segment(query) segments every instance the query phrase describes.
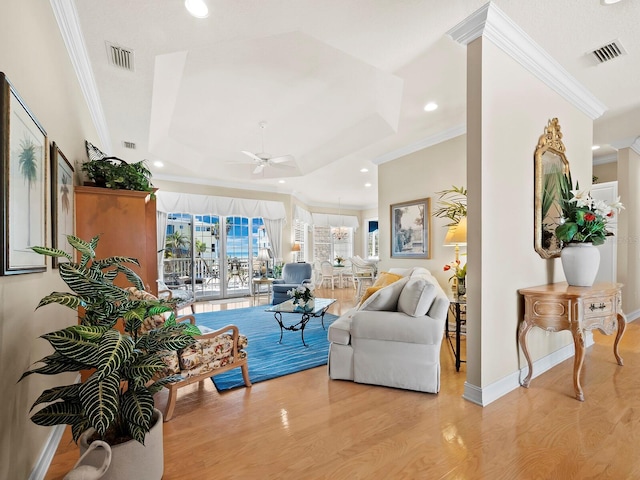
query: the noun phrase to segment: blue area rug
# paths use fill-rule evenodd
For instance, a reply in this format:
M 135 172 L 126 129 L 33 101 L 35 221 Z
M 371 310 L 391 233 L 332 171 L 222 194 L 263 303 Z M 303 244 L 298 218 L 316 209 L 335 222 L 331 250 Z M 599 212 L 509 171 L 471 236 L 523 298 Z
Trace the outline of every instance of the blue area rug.
M 236 325 L 241 333 L 248 338 L 247 354 L 250 380 L 255 383 L 327 364 L 329 343 L 327 339 L 327 331 L 322 328 L 321 318 L 312 318 L 305 327 L 304 336 L 307 347 L 302 344 L 300 331 L 283 331 L 282 345 L 278 343 L 280 336 L 280 329 L 273 313 L 265 312 L 266 306 L 254 307 L 196 314 L 196 324 L 216 329 L 232 324 Z M 218 390 L 222 391 L 244 385 L 240 367 L 211 378 Z M 300 315 L 285 313 L 282 320 L 286 326 L 300 321 Z M 325 329 L 338 317 L 328 313 L 324 317 Z

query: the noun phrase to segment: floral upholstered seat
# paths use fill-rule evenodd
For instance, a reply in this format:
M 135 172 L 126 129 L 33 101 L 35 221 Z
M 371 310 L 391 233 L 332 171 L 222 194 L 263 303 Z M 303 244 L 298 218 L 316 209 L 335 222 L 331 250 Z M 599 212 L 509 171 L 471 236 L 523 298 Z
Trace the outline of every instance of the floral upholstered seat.
M 177 391 L 180 387 L 201 381 L 234 368 L 241 368 L 244 382 L 247 387 L 251 386 L 248 371 L 247 354 L 245 350 L 248 342 L 247 337 L 239 334 L 238 328 L 234 325 L 228 325 L 215 331 L 206 327 L 199 327 L 202 334 L 195 337 L 195 343 L 181 350 L 160 352 L 160 356 L 167 367 L 162 376 L 179 374 L 183 379 L 166 385 L 169 391 L 169 397 L 164 415 L 164 421 L 171 420 L 177 397 Z M 169 314 L 158 315 L 145 319 L 141 329 L 147 331 L 161 326 Z M 131 297 L 136 299 L 155 298 L 150 293 L 130 287 Z M 195 326 L 195 315 L 187 315 L 176 318 L 177 322 L 188 321 Z

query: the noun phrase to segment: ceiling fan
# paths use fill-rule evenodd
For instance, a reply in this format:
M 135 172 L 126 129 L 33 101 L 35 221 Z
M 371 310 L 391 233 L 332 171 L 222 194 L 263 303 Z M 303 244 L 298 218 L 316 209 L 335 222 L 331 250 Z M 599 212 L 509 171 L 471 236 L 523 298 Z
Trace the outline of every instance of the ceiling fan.
M 291 155 L 275 156 L 271 156 L 271 154 L 264 152 L 264 131 L 266 127 L 266 122 L 260 122 L 259 125 L 262 131 L 262 152 L 256 153 L 248 151 L 240 151 L 252 159 L 251 161 L 240 162 L 243 163 L 247 163 L 256 164 L 256 168 L 251 172 L 254 174 L 261 174 L 266 166 L 284 169 L 292 169 L 296 167 L 281 164 L 288 162 L 294 162 L 295 158 Z

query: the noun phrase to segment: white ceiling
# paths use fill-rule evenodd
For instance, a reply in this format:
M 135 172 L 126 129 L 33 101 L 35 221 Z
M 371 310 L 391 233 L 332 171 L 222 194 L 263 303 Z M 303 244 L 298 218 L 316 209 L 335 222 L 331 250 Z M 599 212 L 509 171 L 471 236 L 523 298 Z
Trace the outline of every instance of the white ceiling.
M 75 0 L 75 6 L 104 116 L 103 138 L 87 140 L 103 144 L 105 150 L 128 161 L 147 159 L 155 178 L 292 193 L 311 205 L 336 205 L 340 197 L 343 207 L 369 208 L 377 205 L 377 164 L 441 137 L 465 131 L 465 49 L 444 33 L 487 2 L 482 0 L 206 0 L 211 14 L 204 20 L 188 15 L 181 0 Z M 608 158 L 621 143 L 640 136 L 640 1 L 627 0 L 605 7 L 597 0 L 495 0 L 495 4 L 607 107 L 605 114 L 594 123 L 594 141 L 604 146 L 593 155 Z M 264 132 L 264 150 L 275 156 L 290 154 L 297 160 L 293 173 L 268 166 L 257 178 L 242 151 L 261 152 Z M 105 41 L 134 50 L 134 72 L 126 71 L 109 64 Z M 620 40 L 629 54 L 597 66 L 589 52 L 615 39 Z M 422 106 L 435 100 L 441 107 L 427 114 Z M 123 142 L 136 142 L 136 150 L 124 149 Z M 163 169 L 152 166 L 157 159 L 164 163 Z M 268 123 L 263 133 L 260 122 Z

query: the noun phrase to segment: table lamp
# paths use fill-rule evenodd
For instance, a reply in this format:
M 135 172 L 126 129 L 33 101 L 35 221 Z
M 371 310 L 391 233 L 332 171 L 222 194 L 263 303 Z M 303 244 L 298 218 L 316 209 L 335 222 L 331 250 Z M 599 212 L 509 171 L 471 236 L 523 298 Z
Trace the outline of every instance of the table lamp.
M 295 263 L 297 256 L 298 252 L 302 251 L 301 250 L 301 247 L 299 243 L 298 242 L 294 242 L 292 249 L 293 260 Z
M 269 254 L 269 250 L 266 248 L 260 248 L 257 258 L 257 260 L 261 262 L 261 266 L 260 269 L 262 278 L 266 278 L 267 265 L 270 258 Z
M 455 246 L 455 262 L 459 263 L 459 254 L 460 246 L 466 246 L 467 242 L 467 217 L 462 217 L 457 225 L 450 226 L 446 235 L 444 243 L 444 246 Z M 452 284 L 452 290 L 457 293 L 457 279 L 455 275 Z

